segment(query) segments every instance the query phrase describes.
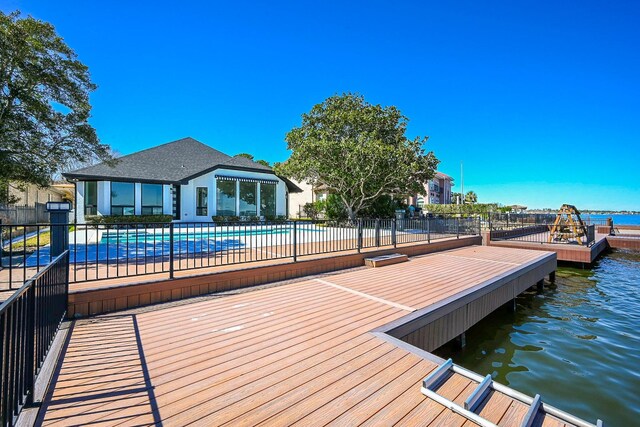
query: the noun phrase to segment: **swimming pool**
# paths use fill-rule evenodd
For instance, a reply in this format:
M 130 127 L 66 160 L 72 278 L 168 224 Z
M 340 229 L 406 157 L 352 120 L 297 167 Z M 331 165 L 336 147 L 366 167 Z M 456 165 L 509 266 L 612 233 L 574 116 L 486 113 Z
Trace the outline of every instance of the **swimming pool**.
M 252 229 L 209 231 L 205 232 L 201 231 L 184 229 L 177 229 L 173 235 L 173 240 L 192 240 L 211 239 L 215 240 L 219 239 L 245 237 L 258 236 L 283 235 L 289 234 L 292 231 L 290 227 L 279 228 L 260 228 Z M 100 238 L 100 243 L 122 243 L 126 242 L 141 243 L 151 243 L 171 240 L 169 229 L 160 229 L 155 231 L 141 231 L 137 230 L 127 231 L 107 231 L 103 233 Z M 317 232 L 323 230 L 313 230 Z

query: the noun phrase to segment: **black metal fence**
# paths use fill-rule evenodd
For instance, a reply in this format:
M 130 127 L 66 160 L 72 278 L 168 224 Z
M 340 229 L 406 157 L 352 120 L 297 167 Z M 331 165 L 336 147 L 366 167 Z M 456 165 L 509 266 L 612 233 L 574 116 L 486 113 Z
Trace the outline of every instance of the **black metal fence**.
M 0 306 L 0 342 L 2 347 L 0 351 L 0 424 L 5 427 L 14 425 L 20 412 L 24 406 L 33 403 L 34 385 L 60 325 L 66 314 L 68 290 L 68 270 L 69 252 L 65 251 L 34 277 L 29 280 Z
M 596 240 L 596 226 L 606 224 L 608 220 L 599 218 L 582 218 L 583 226 L 578 225 L 570 226 L 566 222 L 556 225 L 557 216 L 553 214 L 500 214 L 492 213 L 488 220 L 488 226 L 490 233 L 490 239 L 496 241 L 502 240 L 521 241 L 531 243 L 577 244 L 584 246 L 591 246 Z
M 99 224 L 72 224 L 69 232 L 70 282 L 81 282 L 167 272 L 171 277 L 177 271 L 290 258 L 296 261 L 298 257 L 420 242 L 430 242 L 439 239 L 479 234 L 479 218 L 427 217 L 411 219 L 360 219 L 355 222 L 322 220 L 314 221 L 302 221 L 211 223 Z M 0 285 L 19 283 L 50 262 L 49 225 L 37 225 L 31 234 L 22 235 L 18 225 L 5 232 L 3 270 L 0 271 Z

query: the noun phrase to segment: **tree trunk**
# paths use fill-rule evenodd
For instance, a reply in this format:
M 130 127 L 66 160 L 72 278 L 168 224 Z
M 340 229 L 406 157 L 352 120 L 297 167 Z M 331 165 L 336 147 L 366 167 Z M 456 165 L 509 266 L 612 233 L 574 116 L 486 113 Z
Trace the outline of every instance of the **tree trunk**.
M 349 219 L 349 222 L 351 225 L 355 225 L 356 223 L 356 211 L 355 213 L 352 206 L 347 206 L 347 211 Z

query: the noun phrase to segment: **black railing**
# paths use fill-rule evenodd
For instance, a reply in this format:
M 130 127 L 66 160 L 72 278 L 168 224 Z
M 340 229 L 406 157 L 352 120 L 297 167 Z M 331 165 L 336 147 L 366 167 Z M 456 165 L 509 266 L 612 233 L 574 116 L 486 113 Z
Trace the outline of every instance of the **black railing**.
M 606 219 L 594 219 L 593 223 L 583 220 L 583 227 L 576 222 L 572 225 L 566 223 L 556 224 L 556 215 L 536 214 L 516 214 L 517 218 L 512 214 L 491 214 L 487 225 L 490 231 L 490 240 L 495 241 L 505 240 L 544 244 L 548 243 L 559 244 L 578 244 L 584 246 L 594 245 L 596 237 L 595 228 L 602 223 L 606 222 Z
M 351 251 L 436 240 L 464 235 L 479 234 L 479 218 L 424 217 L 409 219 L 361 219 L 354 222 L 322 220 L 312 221 L 241 222 L 215 223 L 210 222 L 168 223 L 75 224 L 70 226 L 69 237 L 70 282 L 82 282 L 159 273 L 168 273 L 172 278 L 175 271 L 180 271 L 290 258 L 295 261 L 302 256 Z M 5 253 L 11 253 L 13 271 L 0 271 L 0 281 L 9 279 L 9 284 L 16 283 L 15 278 L 28 277 L 50 261 L 50 246 L 38 244 L 38 239 L 44 239 L 43 226 L 37 226 L 27 245 L 23 237 L 13 238 L 10 245 L 4 245 Z
M 65 251 L 34 277 L 29 280 L 0 306 L 0 340 L 2 347 L 0 351 L 0 424 L 5 427 L 14 425 L 23 406 L 33 403 L 34 385 L 60 325 L 66 314 L 68 290 L 68 268 L 69 252 Z

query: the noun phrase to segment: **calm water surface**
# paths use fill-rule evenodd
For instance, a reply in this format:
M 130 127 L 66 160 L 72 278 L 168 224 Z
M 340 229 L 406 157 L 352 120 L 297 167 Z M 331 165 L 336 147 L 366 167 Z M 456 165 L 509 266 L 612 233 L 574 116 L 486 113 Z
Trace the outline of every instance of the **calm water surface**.
M 491 374 L 498 381 L 530 395 L 539 393 L 545 402 L 592 422 L 600 417 L 609 426 L 640 426 L 640 252 L 616 251 L 604 257 L 590 270 L 562 267 L 558 268 L 556 284 L 545 287 L 544 293 L 528 292 L 517 298 L 517 310 L 514 314 L 503 308 L 497 311 L 467 332 L 467 346 L 462 350 L 457 351 L 448 346 L 438 349 L 437 354 L 484 375 Z
M 601 214 L 584 214 L 580 216 L 584 219 L 588 218 L 599 219 L 605 219 L 610 217 L 613 219 L 614 225 L 640 225 L 640 215 L 622 214 L 615 214 L 611 215 Z

